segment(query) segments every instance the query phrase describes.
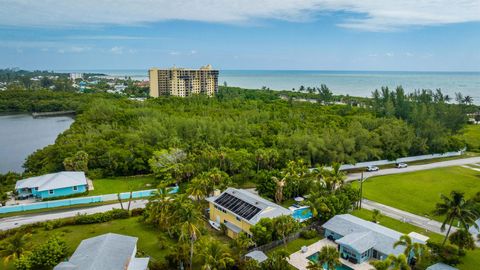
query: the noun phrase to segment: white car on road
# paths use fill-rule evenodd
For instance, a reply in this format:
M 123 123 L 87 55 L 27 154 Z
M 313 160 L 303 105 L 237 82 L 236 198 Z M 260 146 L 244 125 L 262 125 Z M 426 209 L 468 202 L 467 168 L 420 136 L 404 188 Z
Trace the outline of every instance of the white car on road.
M 405 163 L 397 163 L 396 166 L 396 168 L 406 168 L 409 166 Z
M 377 166 L 368 166 L 367 169 L 368 172 L 378 171 L 379 169 L 379 167 Z

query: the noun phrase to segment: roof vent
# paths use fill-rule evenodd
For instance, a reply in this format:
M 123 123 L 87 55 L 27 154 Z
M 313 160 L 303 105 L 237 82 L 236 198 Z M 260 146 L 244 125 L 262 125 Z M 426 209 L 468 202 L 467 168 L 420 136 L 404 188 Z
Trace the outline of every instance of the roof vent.
M 258 200 L 256 203 L 255 201 L 255 205 L 258 205 L 259 204 Z

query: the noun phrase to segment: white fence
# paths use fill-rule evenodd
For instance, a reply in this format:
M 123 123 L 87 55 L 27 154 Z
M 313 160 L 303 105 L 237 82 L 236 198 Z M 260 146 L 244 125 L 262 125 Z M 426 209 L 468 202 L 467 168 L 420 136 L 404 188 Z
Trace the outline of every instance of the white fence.
M 435 154 L 416 156 L 400 158 L 395 160 L 384 160 L 364 162 L 360 162 L 355 164 L 347 164 L 341 165 L 340 170 L 346 170 L 364 168 L 370 166 L 378 166 L 398 163 L 403 162 L 407 163 L 408 162 L 412 162 L 433 159 L 451 157 L 458 156 L 462 155 L 464 153 L 464 149 L 460 151 L 454 152 L 449 152 L 441 154 Z

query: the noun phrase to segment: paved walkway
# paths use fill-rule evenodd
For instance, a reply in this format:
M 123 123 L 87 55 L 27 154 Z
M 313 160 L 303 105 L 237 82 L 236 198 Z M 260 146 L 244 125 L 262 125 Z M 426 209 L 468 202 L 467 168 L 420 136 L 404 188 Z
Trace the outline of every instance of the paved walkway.
M 469 158 L 452 160 L 432 163 L 431 164 L 417 165 L 413 165 L 406 168 L 397 169 L 399 168 L 382 169 L 378 171 L 374 172 L 364 172 L 364 178 L 367 178 L 375 176 L 387 175 L 403 173 L 418 171 L 423 170 L 446 167 L 455 166 L 460 166 L 469 164 L 480 163 L 480 157 L 472 157 L 474 158 Z M 346 181 L 348 182 L 361 179 L 361 173 L 354 173 L 347 175 Z
M 327 246 L 332 246 L 337 248 L 337 244 L 325 238 L 307 247 L 307 251 L 304 253 L 300 250 L 290 255 L 288 262 L 298 270 L 306 270 L 309 263 L 308 257 L 315 253 L 320 251 L 322 247 Z M 344 259 L 340 258 L 340 262 L 345 265 L 355 270 L 369 270 L 372 268 L 370 264 L 366 262 L 359 264 L 354 264 Z
M 419 227 L 425 229 L 426 232 L 431 231 L 442 235 L 446 235 L 446 229 L 443 233 L 440 228 L 441 228 L 442 223 L 428 218 L 417 215 L 398 209 L 380 203 L 374 202 L 363 198 L 362 203 L 362 208 L 370 210 L 377 209 L 381 211 L 381 214 Z M 456 227 L 452 227 L 452 233 L 458 229 Z
M 17 216 L 2 218 L 0 220 L 0 231 L 15 228 L 27 224 L 71 217 L 77 216 L 75 215 L 80 214 L 92 214 L 96 213 L 105 212 L 114 209 L 120 209 L 121 207 L 119 203 L 105 205 L 85 207 L 81 208 L 60 210 L 53 210 L 48 212 L 35 214 L 29 214 Z M 139 208 L 144 208 L 148 200 L 132 200 L 130 209 Z M 128 207 L 128 201 L 123 203 L 124 208 Z

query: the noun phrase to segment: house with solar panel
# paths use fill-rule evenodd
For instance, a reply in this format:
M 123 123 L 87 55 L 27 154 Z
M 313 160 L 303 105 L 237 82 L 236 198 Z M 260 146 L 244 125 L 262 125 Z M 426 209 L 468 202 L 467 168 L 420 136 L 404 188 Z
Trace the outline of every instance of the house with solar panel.
M 249 228 L 254 225 L 263 218 L 274 218 L 283 215 L 292 215 L 292 211 L 245 190 L 232 188 L 228 188 L 219 195 L 207 198 L 209 205 L 209 211 L 210 223 L 214 226 L 219 226 L 223 223 L 227 229 L 227 235 L 232 238 L 234 238 L 242 231 L 250 235 L 251 235 Z
M 85 192 L 88 190 L 88 183 L 84 172 L 80 171 L 63 171 L 61 172 L 48 174 L 29 178 L 17 181 L 15 187 L 17 193 L 19 198 L 30 198 L 30 197 L 42 199 L 67 196 Z
M 359 218 L 349 214 L 343 214 L 335 216 L 322 225 L 325 237 L 333 241 L 337 244 L 341 258 L 349 261 L 355 264 L 360 264 L 371 259 L 383 260 L 391 254 L 397 256 L 404 253 L 406 247 L 402 246 L 394 247 L 395 242 L 397 242 L 403 234 L 394 230 L 387 228 L 376 223 Z M 408 234 L 414 243 L 426 244 L 428 237 L 414 232 Z M 413 259 L 414 255 L 412 251 L 408 258 L 409 262 Z

